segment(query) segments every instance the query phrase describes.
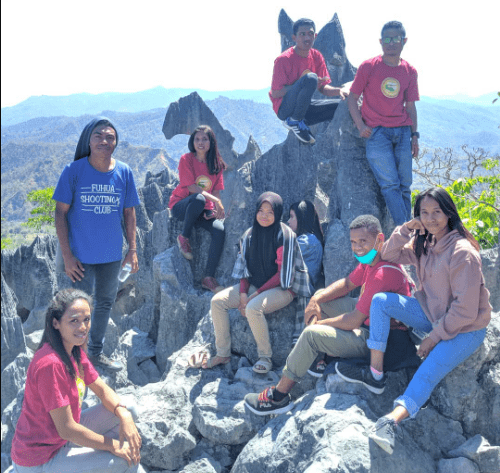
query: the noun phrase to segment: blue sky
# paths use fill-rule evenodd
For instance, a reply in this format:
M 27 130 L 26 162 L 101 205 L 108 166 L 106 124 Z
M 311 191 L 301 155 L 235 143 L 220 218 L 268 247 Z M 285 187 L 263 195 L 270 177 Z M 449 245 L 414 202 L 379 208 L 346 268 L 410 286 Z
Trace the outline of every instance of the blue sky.
M 337 12 L 344 31 L 348 58 L 354 66 L 380 53 L 379 39 L 381 26 L 387 21 L 397 19 L 406 26 L 408 41 L 402 56 L 418 69 L 421 95 L 436 96 L 463 94 L 474 96 L 500 90 L 500 67 L 497 30 L 500 19 L 500 2 L 477 0 L 465 8 L 455 1 L 379 2 L 360 0 L 355 2 L 254 0 L 246 3 L 225 0 L 201 1 L 144 0 L 140 2 L 90 0 L 83 2 L 52 0 L 1 0 L 1 85 L 2 107 L 14 105 L 33 95 L 67 95 L 75 93 L 134 92 L 158 86 L 192 88 L 209 90 L 262 89 L 270 85 L 274 57 L 280 53 L 280 40 L 277 28 L 278 11 L 283 7 L 293 20 L 308 16 L 316 22 L 318 30 Z

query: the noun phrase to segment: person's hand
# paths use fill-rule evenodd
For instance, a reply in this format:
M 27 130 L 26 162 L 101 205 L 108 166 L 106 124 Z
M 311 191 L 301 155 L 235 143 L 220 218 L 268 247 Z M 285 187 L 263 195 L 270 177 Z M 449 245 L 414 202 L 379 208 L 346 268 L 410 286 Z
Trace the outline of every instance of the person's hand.
M 225 217 L 225 213 L 223 205 L 221 200 L 220 199 L 214 203 L 215 205 L 215 218 L 218 219 L 224 219 Z
M 348 96 L 350 92 L 349 89 L 345 88 L 340 88 L 339 91 L 339 95 L 343 101 L 344 100 L 348 97 Z
M 113 447 L 112 448 L 112 454 L 118 457 L 126 460 L 129 466 L 136 465 L 140 462 L 140 452 L 138 455 L 134 454 L 130 445 L 128 442 L 124 442 L 121 446 L 120 441 L 113 439 L 112 442 Z
M 68 277 L 72 280 L 72 282 L 80 281 L 83 279 L 85 270 L 81 262 L 75 257 L 72 254 L 64 258 L 65 272 Z
M 412 155 L 413 157 L 417 157 L 419 153 L 419 147 L 418 138 L 415 136 L 413 136 L 411 140 Z
M 305 325 L 314 325 L 317 321 L 321 320 L 321 309 L 319 305 L 313 297 L 310 300 L 305 310 L 304 317 L 304 321 Z
M 361 137 L 364 138 L 368 138 L 370 137 L 373 129 L 364 124 L 363 126 L 359 128 L 359 132 Z
M 129 263 L 130 264 L 132 268 L 131 273 L 137 273 L 139 269 L 138 259 L 136 250 L 129 250 L 127 254 L 122 263 L 122 268 L 125 264 Z
M 436 341 L 435 343 L 430 337 L 426 337 L 422 342 L 417 351 L 417 355 L 420 357 L 425 359 L 436 345 Z
M 421 221 L 419 217 L 417 217 L 413 219 L 406 223 L 407 227 L 412 230 L 415 230 L 416 234 L 416 235 L 425 234 L 425 228 Z
M 120 449 L 127 443 L 130 450 L 130 456 L 135 465 L 139 462 L 140 458 L 140 449 L 142 444 L 142 440 L 140 436 L 131 414 L 127 410 L 126 414 L 122 414 L 120 417 L 119 438 Z
M 243 317 L 246 317 L 246 313 L 245 311 L 249 298 L 248 300 L 248 295 L 245 293 L 240 293 L 240 302 L 238 308 L 238 309 Z

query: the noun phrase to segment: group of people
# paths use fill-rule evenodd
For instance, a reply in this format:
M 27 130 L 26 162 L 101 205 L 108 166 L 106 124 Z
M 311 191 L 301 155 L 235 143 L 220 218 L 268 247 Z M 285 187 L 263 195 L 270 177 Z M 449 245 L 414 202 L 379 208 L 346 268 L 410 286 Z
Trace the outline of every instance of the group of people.
M 228 311 L 236 308 L 247 320 L 257 345 L 258 359 L 252 369 L 257 373 L 268 373 L 272 368 L 272 350 L 266 316 L 297 299 L 294 341 L 278 385 L 245 396 L 245 405 L 256 415 L 281 414 L 295 407 L 289 392 L 307 373 L 320 378 L 333 360 L 336 373 L 345 381 L 361 384 L 376 395 L 384 392 L 387 371 L 420 365 L 403 395 L 396 399 L 394 410 L 378 420 L 369 436 L 388 453 L 393 453 L 396 429 L 403 420 L 416 415 L 440 380 L 481 346 L 492 311 L 482 273 L 479 246 L 463 224 L 451 197 L 442 188 L 433 188 L 419 194 L 410 217 L 411 155 L 418 153 L 417 117 L 414 102 L 418 100 L 417 73 L 400 55 L 407 38 L 401 22 L 389 22 L 382 28 L 382 55 L 361 64 L 350 91 L 332 86 L 322 54 L 312 48 L 316 35 L 313 21 L 302 19 L 293 24 L 293 39 L 296 44 L 276 59 L 270 95 L 276 114 L 301 142 L 311 144 L 315 141 L 309 126 L 332 118 L 338 102 L 311 99 L 316 90 L 327 96 L 346 97 L 353 120 L 366 142 L 367 157 L 397 227 L 387 241 L 377 217 L 362 214 L 350 223 L 351 249 L 359 264 L 348 276 L 324 287 L 323 252 L 325 241 L 317 213 L 311 201 L 303 200 L 289 205 L 288 225 L 283 222 L 284 201 L 275 192 L 265 192 L 257 199 L 252 226 L 242 234 L 232 276 L 240 283 L 224 289 L 214 278 L 224 243 L 223 175 L 225 168 L 213 130 L 204 124 L 194 129 L 188 141 L 189 152 L 179 160 L 179 183 L 168 202 L 172 217 L 183 222 L 177 242 L 181 254 L 189 261 L 193 256 L 190 239 L 194 226 L 211 232 L 211 242 L 202 287 L 213 292 L 211 308 L 217 354 L 196 353 L 188 360 L 191 367 L 207 369 L 231 362 L 231 341 Z M 123 367 L 103 354 L 104 336 L 119 285 L 118 273 L 128 263 L 133 274 L 138 271 L 135 206 L 140 202 L 130 167 L 111 157 L 118 143 L 118 131 L 106 117 L 92 119 L 80 136 L 73 162 L 63 170 L 53 196 L 56 203 L 56 227 L 63 270 L 73 285 L 57 294 L 47 310 L 43 338 L 28 369 L 24 400 L 12 445 L 13 471 L 20 473 L 65 472 L 140 472 L 141 439 L 135 425 L 136 407 L 124 403 L 103 381 L 93 366 L 119 371 Z M 87 386 L 99 397 L 101 404 L 82 411 L 81 406 Z M 419 284 L 418 291 L 402 265 L 415 265 Z M 410 336 L 412 326 L 421 337 L 417 349 Z M 123 224 L 128 247 L 122 260 Z M 349 295 L 356 287 L 361 289 L 358 299 Z M 356 102 L 363 94 L 361 112 Z

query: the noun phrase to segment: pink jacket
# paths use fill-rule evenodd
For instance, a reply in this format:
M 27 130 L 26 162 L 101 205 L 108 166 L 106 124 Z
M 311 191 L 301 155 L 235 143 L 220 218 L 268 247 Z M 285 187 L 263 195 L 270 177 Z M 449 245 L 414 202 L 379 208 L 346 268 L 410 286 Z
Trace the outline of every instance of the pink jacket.
M 490 320 L 492 307 L 489 302 L 489 292 L 486 288 L 481 266 L 481 258 L 477 250 L 455 230 L 442 237 L 437 244 L 429 246 L 426 255 L 422 254 L 419 261 L 414 253 L 412 231 L 405 224 L 396 228 L 390 238 L 383 246 L 381 253 L 383 259 L 394 263 L 415 265 L 419 281 L 419 289 L 414 295 L 434 327 L 429 336 L 436 342 L 451 339 L 458 334 L 478 330 L 487 326 Z

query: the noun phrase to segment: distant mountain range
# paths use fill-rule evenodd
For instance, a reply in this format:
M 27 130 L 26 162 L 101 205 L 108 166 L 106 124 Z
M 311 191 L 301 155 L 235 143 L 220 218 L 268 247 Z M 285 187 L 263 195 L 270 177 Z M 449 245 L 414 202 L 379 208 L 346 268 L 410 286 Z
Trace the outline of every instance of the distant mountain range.
M 2 217 L 12 221 L 26 220 L 30 206 L 25 204 L 25 196 L 30 190 L 55 185 L 62 168 L 70 162 L 80 133 L 86 123 L 95 115 L 106 115 L 116 124 L 120 137 L 116 157 L 132 165 L 138 186 L 142 185 L 147 170 L 157 172 L 166 164 L 174 171 L 181 155 L 187 151 L 187 137 L 180 135 L 167 141 L 162 132 L 163 121 L 170 103 L 191 92 L 185 89 L 168 89 L 158 88 L 132 94 L 78 94 L 65 97 L 33 97 L 15 106 L 2 109 L 1 146 L 1 181 Z M 471 148 L 483 148 L 492 155 L 500 153 L 500 104 L 491 105 L 494 94 L 478 101 L 490 105 L 475 105 L 469 103 L 423 97 L 417 106 L 422 148 L 430 149 L 451 147 L 457 149 L 465 143 Z M 244 153 L 250 134 L 254 137 L 263 152 L 283 141 L 288 133 L 274 114 L 265 89 L 260 91 L 199 92 L 220 122 L 235 138 L 234 148 L 240 153 Z

